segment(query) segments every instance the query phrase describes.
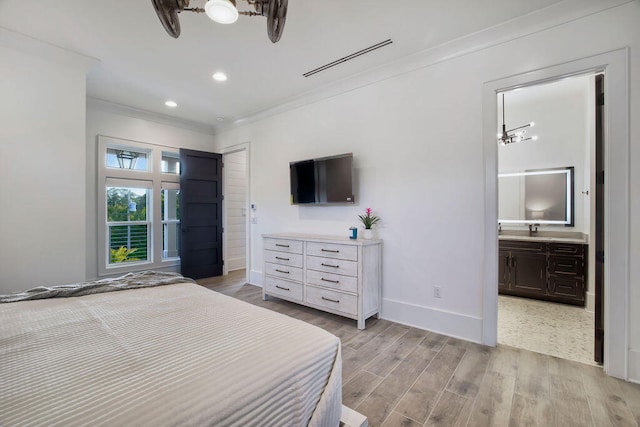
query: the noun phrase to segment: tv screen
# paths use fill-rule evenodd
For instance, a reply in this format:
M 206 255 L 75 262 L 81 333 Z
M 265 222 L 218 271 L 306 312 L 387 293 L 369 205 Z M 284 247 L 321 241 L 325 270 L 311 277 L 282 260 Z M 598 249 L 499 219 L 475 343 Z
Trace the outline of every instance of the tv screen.
M 342 155 L 292 162 L 290 164 L 290 191 L 292 204 L 320 204 L 343 203 L 353 203 L 354 199 L 352 186 L 353 180 L 352 152 Z

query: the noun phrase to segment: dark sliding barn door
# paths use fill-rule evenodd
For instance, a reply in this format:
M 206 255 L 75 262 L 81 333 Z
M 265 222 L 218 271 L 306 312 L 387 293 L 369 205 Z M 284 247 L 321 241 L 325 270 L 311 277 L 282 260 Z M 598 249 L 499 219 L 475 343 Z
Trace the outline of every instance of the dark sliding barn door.
M 222 275 L 223 262 L 222 245 L 222 155 L 191 150 L 180 149 L 180 153 L 181 229 L 180 241 L 181 275 L 195 279 Z

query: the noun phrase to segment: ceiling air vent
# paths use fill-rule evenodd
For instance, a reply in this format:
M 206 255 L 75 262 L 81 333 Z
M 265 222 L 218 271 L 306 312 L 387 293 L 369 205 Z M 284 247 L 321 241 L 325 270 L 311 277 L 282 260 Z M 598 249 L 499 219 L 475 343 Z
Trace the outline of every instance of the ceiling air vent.
M 358 57 L 371 52 L 375 50 L 391 44 L 392 40 L 388 39 L 371 46 L 356 52 L 312 70 L 307 72 L 302 75 L 305 77 L 309 77 L 320 72 Z

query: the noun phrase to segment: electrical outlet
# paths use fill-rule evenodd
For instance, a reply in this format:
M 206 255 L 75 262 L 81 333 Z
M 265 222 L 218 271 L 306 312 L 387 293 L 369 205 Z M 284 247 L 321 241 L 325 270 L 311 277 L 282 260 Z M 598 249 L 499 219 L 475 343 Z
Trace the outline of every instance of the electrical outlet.
M 258 222 L 258 218 L 256 217 L 252 217 L 251 219 L 251 223 L 253 224 L 257 224 Z
M 435 298 L 442 298 L 442 288 L 438 286 L 434 286 L 433 293 Z

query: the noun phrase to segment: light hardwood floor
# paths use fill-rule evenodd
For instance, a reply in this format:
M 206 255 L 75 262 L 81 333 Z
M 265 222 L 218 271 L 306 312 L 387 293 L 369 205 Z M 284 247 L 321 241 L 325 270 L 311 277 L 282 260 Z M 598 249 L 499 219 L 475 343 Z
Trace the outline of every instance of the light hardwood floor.
M 490 426 L 640 426 L 640 386 L 605 376 L 600 368 L 502 345 L 492 348 L 383 320 L 369 319 L 363 332 L 357 329 L 355 321 L 272 298 L 262 301 L 260 288 L 244 283 L 244 269 L 226 276 L 199 280 L 200 284 L 208 288 L 316 325 L 341 338 L 343 358 L 343 403 L 368 417 L 370 426 Z

